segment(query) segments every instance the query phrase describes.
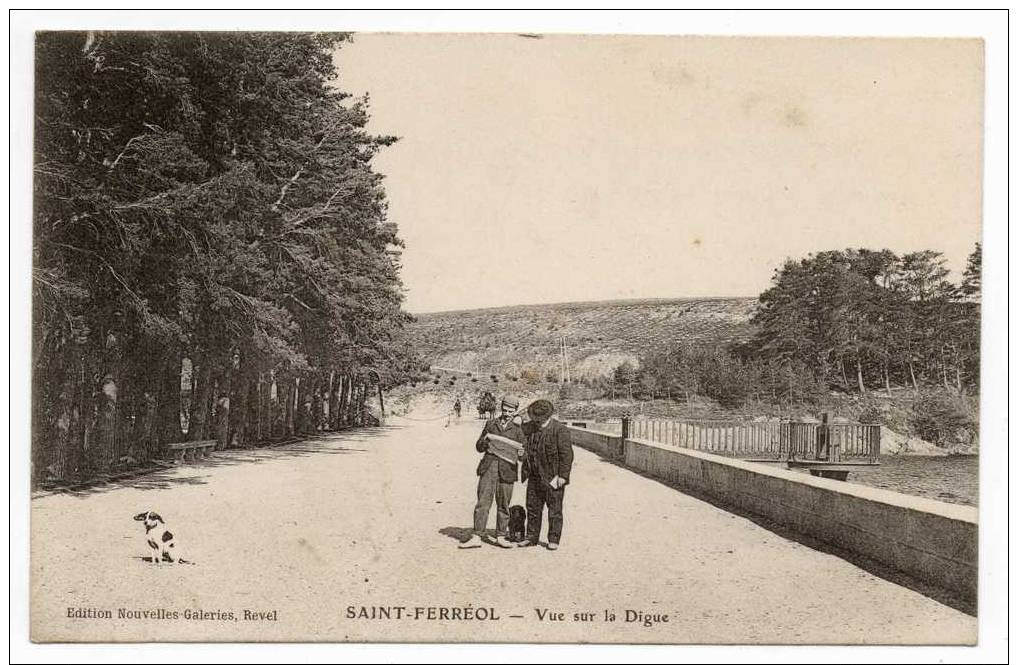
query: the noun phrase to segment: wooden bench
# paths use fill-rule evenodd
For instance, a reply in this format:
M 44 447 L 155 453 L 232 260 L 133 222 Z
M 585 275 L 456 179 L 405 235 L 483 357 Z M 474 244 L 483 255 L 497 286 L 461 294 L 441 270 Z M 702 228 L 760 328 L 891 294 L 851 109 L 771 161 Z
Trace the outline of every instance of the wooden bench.
M 215 448 L 217 444 L 217 440 L 204 440 L 200 441 L 191 441 L 167 444 L 167 448 L 174 453 L 174 462 L 183 462 L 187 461 L 187 456 L 190 451 L 192 460 L 196 462 L 199 457 L 203 457 Z

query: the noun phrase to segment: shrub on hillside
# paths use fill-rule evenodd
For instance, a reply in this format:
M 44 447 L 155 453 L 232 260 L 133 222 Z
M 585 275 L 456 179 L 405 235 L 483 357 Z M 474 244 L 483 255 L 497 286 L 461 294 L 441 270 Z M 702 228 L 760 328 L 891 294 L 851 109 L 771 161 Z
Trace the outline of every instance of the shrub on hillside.
M 853 419 L 859 422 L 879 424 L 890 428 L 898 432 L 905 432 L 909 430 L 911 418 L 913 414 L 910 401 L 891 400 L 868 397 L 862 403 Z M 851 414 L 850 407 L 847 412 Z
M 978 414 L 963 397 L 942 392 L 925 393 L 915 401 L 909 421 L 909 427 L 914 434 L 941 447 L 952 445 L 972 445 L 978 436 Z
M 520 377 L 525 383 L 530 384 L 536 384 L 540 382 L 540 378 L 537 372 L 529 368 L 521 370 Z
M 883 409 L 879 408 L 879 405 L 872 403 L 867 403 L 862 407 L 857 416 L 857 420 L 862 423 L 871 424 L 880 424 L 885 425 L 886 415 Z

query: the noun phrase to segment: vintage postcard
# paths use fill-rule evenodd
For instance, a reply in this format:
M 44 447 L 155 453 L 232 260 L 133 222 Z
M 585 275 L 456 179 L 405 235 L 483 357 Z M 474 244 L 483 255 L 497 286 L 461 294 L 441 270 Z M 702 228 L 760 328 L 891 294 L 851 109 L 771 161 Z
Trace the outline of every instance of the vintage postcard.
M 30 630 L 35 642 L 348 642 L 948 645 L 977 644 L 978 588 L 984 44 L 980 39 L 751 37 L 498 33 L 342 32 L 325 22 L 322 32 L 43 30 L 34 35 Z

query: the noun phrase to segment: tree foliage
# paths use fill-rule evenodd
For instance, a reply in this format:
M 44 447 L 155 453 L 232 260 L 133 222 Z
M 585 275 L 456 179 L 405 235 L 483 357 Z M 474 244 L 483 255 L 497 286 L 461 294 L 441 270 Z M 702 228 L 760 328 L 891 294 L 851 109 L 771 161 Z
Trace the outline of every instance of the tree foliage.
M 759 296 L 759 306 L 753 320 L 754 338 L 731 348 L 694 346 L 679 340 L 650 352 L 641 359 L 637 380 L 642 395 L 692 398 L 700 394 L 732 409 L 753 398 L 774 403 L 807 403 L 822 399 L 829 390 L 864 393 L 875 388 L 891 391 L 893 386 L 908 387 L 917 393 L 928 385 L 956 392 L 979 391 L 979 304 L 981 249 L 978 243 L 957 286 L 951 282 L 942 254 L 928 249 L 899 256 L 888 250 L 853 249 L 822 252 L 787 262 L 775 272 L 771 286 Z M 619 367 L 615 379 L 634 369 Z
M 263 434 L 263 400 L 297 413 L 308 403 L 336 401 L 333 388 L 365 394 L 367 384 L 392 384 L 416 369 L 405 338 L 396 225 L 387 222 L 382 178 L 370 166 L 376 152 L 396 139 L 369 135 L 367 99 L 352 99 L 338 89 L 332 54 L 348 37 L 340 34 L 256 33 L 61 33 L 37 35 L 33 277 L 36 463 L 51 475 L 66 476 L 108 466 L 124 453 L 133 458 L 153 456 L 168 441 L 180 438 L 181 358 L 194 363 L 189 390 L 197 395 L 191 437 L 207 436 L 228 410 L 224 446 Z M 286 412 L 284 429 L 295 430 L 293 413 Z
M 942 255 L 929 249 L 898 256 L 889 251 L 851 250 L 822 252 L 797 261 L 789 261 L 775 273 L 772 286 L 759 297 L 761 305 L 753 321 L 758 332 L 746 352 L 757 358 L 799 361 L 826 384 L 864 392 L 873 385 L 890 390 L 892 382 L 918 389 L 922 385 L 939 385 L 959 391 L 978 389 L 979 312 L 970 295 L 978 292 L 978 266 L 980 249 L 977 245 L 961 286 L 952 283 Z

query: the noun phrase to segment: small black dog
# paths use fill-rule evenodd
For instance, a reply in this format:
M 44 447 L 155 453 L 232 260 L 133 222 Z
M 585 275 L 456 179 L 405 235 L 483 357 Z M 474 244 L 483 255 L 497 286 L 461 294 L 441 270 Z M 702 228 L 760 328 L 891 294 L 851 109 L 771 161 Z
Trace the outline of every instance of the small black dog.
M 509 515 L 508 538 L 509 542 L 522 542 L 526 536 L 526 522 L 527 518 L 526 511 L 521 505 L 512 505 L 509 510 Z

